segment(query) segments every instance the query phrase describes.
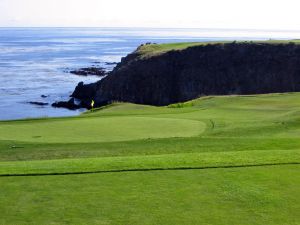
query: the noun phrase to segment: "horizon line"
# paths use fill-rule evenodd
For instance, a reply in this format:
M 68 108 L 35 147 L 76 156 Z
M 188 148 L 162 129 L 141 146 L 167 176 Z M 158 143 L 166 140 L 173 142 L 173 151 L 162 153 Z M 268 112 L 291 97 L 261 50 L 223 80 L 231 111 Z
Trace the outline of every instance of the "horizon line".
M 233 31 L 250 31 L 271 32 L 300 32 L 300 29 L 273 29 L 253 28 L 227 28 L 207 27 L 151 27 L 131 26 L 0 26 L 0 29 L 6 28 L 11 29 L 16 28 L 14 29 L 21 28 L 83 28 L 90 29 L 88 28 L 105 29 L 109 28 L 114 29 L 172 29 L 189 30 L 187 29 L 194 30 L 206 30 Z

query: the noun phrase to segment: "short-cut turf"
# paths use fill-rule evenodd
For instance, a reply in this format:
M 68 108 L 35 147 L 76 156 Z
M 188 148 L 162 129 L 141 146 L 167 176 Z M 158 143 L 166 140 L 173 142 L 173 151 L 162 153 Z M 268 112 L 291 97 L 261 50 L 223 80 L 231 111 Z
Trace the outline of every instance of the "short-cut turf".
M 231 225 L 235 224 L 242 225 L 259 225 L 263 224 L 274 225 L 299 225 L 299 200 L 300 196 L 299 185 L 300 178 L 299 165 L 238 168 L 195 170 L 157 171 L 90 174 L 79 175 L 19 177 L 1 177 L 0 194 L 0 209 L 1 213 L 0 224 L 24 225 L 41 224 L 52 224 L 56 225 L 67 224 L 103 224 L 122 225 L 126 224 L 135 225 L 189 225 L 194 224 L 201 225 L 214 224 Z
M 240 96 L 211 96 L 163 107 L 156 107 L 123 103 L 116 103 L 104 108 L 85 113 L 78 117 L 62 118 L 50 118 L 0 122 L 0 224 L 141 224 L 165 225 L 170 224 L 279 224 L 297 224 L 300 220 L 300 179 L 299 175 L 300 163 L 300 93 L 279 94 Z
M 205 123 L 199 121 L 183 119 L 169 118 L 162 118 L 140 117 L 129 116 L 127 117 L 79 118 L 60 120 L 53 120 L 21 121 L 12 125 L 9 123 L 2 123 L 0 127 L 0 139 L 5 140 L 16 140 L 29 142 L 56 143 L 73 143 L 96 142 L 105 142 L 122 141 L 135 140 L 149 138 L 191 137 L 200 135 L 205 129 Z

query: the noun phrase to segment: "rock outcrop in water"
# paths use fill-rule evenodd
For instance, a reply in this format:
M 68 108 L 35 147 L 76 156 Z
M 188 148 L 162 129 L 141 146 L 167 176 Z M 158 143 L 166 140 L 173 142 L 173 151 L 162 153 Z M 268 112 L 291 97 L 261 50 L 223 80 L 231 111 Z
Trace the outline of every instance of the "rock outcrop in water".
M 27 102 L 30 104 L 40 106 L 46 106 L 50 104 L 43 102 L 29 101 L 31 102 Z
M 59 108 L 66 108 L 72 110 L 74 110 L 85 107 L 81 105 L 75 103 L 75 99 L 73 98 L 72 98 L 68 101 L 62 101 L 56 102 L 52 104 L 52 107 Z
M 146 56 L 142 57 L 137 51 L 125 57 L 107 77 L 96 83 L 85 85 L 81 83 L 77 86 L 72 96 L 82 100 L 82 106 L 89 108 L 89 103 L 91 99 L 95 100 L 97 106 L 104 105 L 112 101 L 120 101 L 161 106 L 194 99 L 200 96 L 207 95 L 250 94 L 256 94 L 282 92 L 291 92 L 300 91 L 300 45 L 292 43 L 283 44 L 265 43 L 254 43 L 248 42 L 238 43 L 215 44 L 209 44 L 190 47 L 183 50 L 169 51 L 165 53 L 152 56 Z
M 88 67 L 86 68 L 82 68 L 77 70 L 73 70 L 69 72 L 72 74 L 73 74 L 81 76 L 101 76 L 99 77 L 106 76 L 107 74 L 107 73 L 104 68 L 100 67 Z

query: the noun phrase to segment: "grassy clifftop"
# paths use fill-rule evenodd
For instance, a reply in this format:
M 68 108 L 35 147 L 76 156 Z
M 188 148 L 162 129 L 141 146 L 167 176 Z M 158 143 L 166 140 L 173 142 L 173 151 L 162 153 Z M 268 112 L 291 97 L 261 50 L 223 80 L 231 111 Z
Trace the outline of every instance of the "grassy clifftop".
M 209 42 L 187 42 L 177 43 L 157 44 L 148 44 L 142 45 L 137 49 L 136 53 L 142 57 L 148 57 L 157 55 L 165 53 L 169 51 L 172 51 L 183 50 L 187 48 L 192 47 L 211 44 L 221 44 L 232 43 L 232 41 L 211 41 Z M 300 40 L 268 40 L 266 41 L 238 41 L 235 43 L 259 43 L 278 44 L 287 44 L 291 43 L 300 44 Z

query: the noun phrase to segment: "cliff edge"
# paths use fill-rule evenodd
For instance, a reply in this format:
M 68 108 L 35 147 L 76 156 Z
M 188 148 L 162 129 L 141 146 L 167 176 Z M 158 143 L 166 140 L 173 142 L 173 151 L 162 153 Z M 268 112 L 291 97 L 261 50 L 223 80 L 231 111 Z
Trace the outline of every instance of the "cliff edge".
M 158 45 L 154 44 L 142 45 L 134 52 L 123 58 L 122 60 L 108 76 L 96 83 L 86 85 L 79 83 L 71 97 L 82 99 L 82 106 L 89 108 L 90 102 L 93 99 L 98 107 L 114 101 L 120 101 L 161 106 L 194 99 L 200 96 L 209 95 L 250 94 L 256 94 L 282 92 L 295 92 L 300 91 L 300 46 L 295 42 L 225 42 L 223 43 L 187 43 Z

